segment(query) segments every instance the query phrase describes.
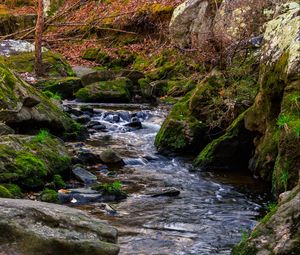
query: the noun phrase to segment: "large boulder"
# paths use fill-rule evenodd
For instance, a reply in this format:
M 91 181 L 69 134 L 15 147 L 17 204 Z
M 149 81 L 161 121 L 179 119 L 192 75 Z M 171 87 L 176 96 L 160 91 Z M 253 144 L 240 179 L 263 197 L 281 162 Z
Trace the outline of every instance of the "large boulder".
M 252 37 L 256 36 L 262 33 L 262 29 L 263 25 L 267 18 L 265 14 L 265 9 L 271 6 L 271 1 L 267 0 L 224 0 L 218 9 L 215 16 L 213 23 L 213 28 L 214 40 L 218 43 L 221 48 L 225 49 L 234 43 L 237 43 L 236 46 L 237 47 L 241 46 L 241 41 L 248 40 Z
M 248 165 L 248 162 L 254 147 L 253 142 L 254 134 L 244 128 L 244 117 L 246 112 L 243 112 L 228 128 L 225 134 L 209 143 L 201 152 L 196 159 L 194 163 L 198 167 L 202 170 L 236 170 L 247 169 Z
M 0 137 L 0 183 L 14 183 L 26 188 L 39 188 L 43 186 L 47 180 L 56 174 L 66 174 L 71 162 L 69 153 L 67 151 L 62 142 L 57 139 L 53 138 L 49 135 L 26 136 L 16 135 L 5 135 Z
M 2 78 L 0 81 L 0 121 L 6 123 L 10 126 L 25 131 L 42 128 L 46 128 L 58 132 L 71 131 L 74 127 L 74 121 L 69 118 L 56 104 L 45 96 L 35 88 L 22 80 L 13 72 L 5 66 L 0 65 L 0 75 Z
M 300 254 L 300 230 L 299 226 L 300 218 L 300 212 L 299 208 L 300 202 L 300 183 L 292 191 L 286 192 L 281 195 L 282 199 L 277 206 L 278 207 L 272 209 L 260 222 L 254 229 L 249 238 L 242 241 L 234 248 L 231 254 L 234 255 L 255 255 L 259 254 L 270 255 L 275 255 L 286 254 L 293 255 Z
M 191 46 L 191 45 L 201 47 L 208 42 L 211 36 L 212 14 L 211 5 L 210 1 L 204 0 L 187 0 L 176 8 L 173 13 L 169 28 L 171 37 L 175 43 L 181 47 L 185 48 Z
M 14 199 L 0 199 L 0 250 L 6 254 L 43 255 L 71 254 L 76 255 L 88 254 L 99 255 L 117 255 L 120 248 L 116 245 L 117 239 L 117 230 L 113 228 L 104 222 L 94 218 L 79 210 L 59 205 L 27 200 Z
M 120 103 L 123 102 L 129 102 L 131 99 L 132 82 L 127 78 L 121 77 L 114 80 L 108 81 L 102 81 L 93 83 L 77 91 L 75 95 L 78 100 L 85 102 L 100 102 L 98 103 L 107 102 L 111 103 L 116 102 Z
M 35 54 L 34 52 L 35 48 L 33 44 L 25 41 L 19 40 L 3 40 L 0 45 L 0 63 L 3 64 L 19 73 L 33 73 L 35 65 Z M 64 59 L 61 55 L 53 52 L 43 47 L 42 59 L 43 58 L 43 67 L 44 76 L 48 78 L 54 78 L 71 76 L 75 76 L 75 74 L 70 66 Z
M 299 38 L 300 7 L 299 3 L 294 2 L 282 5 L 278 11 L 277 17 L 266 24 L 266 30 L 264 34 L 264 42 L 260 67 L 260 88 L 254 104 L 250 109 L 245 116 L 245 125 L 248 130 L 260 133 L 255 140 L 256 151 L 250 163 L 251 170 L 257 175 L 273 183 L 274 192 L 278 194 L 286 189 L 290 189 L 295 186 L 299 177 L 298 172 L 300 164 L 300 137 L 299 133 L 300 127 L 299 109 L 300 87 L 300 58 L 299 51 L 300 49 Z

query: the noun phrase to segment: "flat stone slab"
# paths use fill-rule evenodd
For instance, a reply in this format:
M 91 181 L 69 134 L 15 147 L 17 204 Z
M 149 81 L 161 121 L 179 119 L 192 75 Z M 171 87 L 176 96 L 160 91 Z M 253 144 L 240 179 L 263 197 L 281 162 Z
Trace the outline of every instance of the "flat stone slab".
M 101 255 L 117 255 L 119 252 L 119 247 L 115 244 L 117 241 L 117 230 L 101 220 L 94 218 L 80 210 L 60 205 L 20 199 L 0 199 L 0 247 L 2 252 L 9 254 L 13 254 L 5 250 L 6 245 L 13 249 L 15 254 L 30 255 L 43 255 L 47 253 L 47 255 L 67 254 L 78 255 L 86 254 Z

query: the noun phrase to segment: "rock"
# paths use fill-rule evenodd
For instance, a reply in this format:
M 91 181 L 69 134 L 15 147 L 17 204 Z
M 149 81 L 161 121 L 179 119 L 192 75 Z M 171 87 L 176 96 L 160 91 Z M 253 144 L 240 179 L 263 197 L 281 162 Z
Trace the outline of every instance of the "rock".
M 90 188 L 76 188 L 78 189 L 60 190 L 59 190 L 58 194 L 59 200 L 63 203 L 71 203 L 76 205 L 80 205 L 92 203 L 103 202 L 108 202 L 117 201 L 127 198 L 126 194 L 121 193 L 119 194 L 105 194 L 107 193 L 97 191 Z
M 83 255 L 81 254 L 106 255 L 117 255 L 120 248 L 116 245 L 117 239 L 117 230 L 111 227 L 105 223 L 79 210 L 59 205 L 44 203 L 35 201 L 15 199 L 0 199 L 0 223 L 1 229 L 5 229 L 5 231 L 1 231 L 0 236 L 1 241 L 0 250 L 6 253 L 6 248 L 5 244 L 9 244 L 10 247 L 19 254 L 30 255 L 44 255 L 46 250 L 48 255 L 66 254 Z
M 113 103 L 125 103 L 130 102 L 131 98 L 131 92 L 130 94 L 132 84 L 130 80 L 126 78 L 121 77 L 111 81 L 106 81 L 96 82 L 88 85 L 76 92 L 76 98 L 84 102 L 95 102 L 102 103 L 106 102 Z
M 299 226 L 300 218 L 300 212 L 299 208 L 300 202 L 300 184 L 297 185 L 273 210 L 266 215 L 254 229 L 250 235 L 250 237 L 240 242 L 232 251 L 231 255 L 236 255 L 245 254 L 249 255 L 266 254 L 275 254 L 273 255 L 286 254 L 295 255 L 300 253 L 300 230 Z
M 259 134 L 255 140 L 255 152 L 251 160 L 250 169 L 256 175 L 269 182 L 272 182 L 273 191 L 276 195 L 295 186 L 299 177 L 300 155 L 299 146 L 300 148 L 299 131 L 300 124 L 299 115 L 299 108 L 295 106 L 295 101 L 292 103 L 290 98 L 299 98 L 300 82 L 300 74 L 299 76 L 300 62 L 299 52 L 300 48 L 299 41 L 300 4 L 293 2 L 281 6 L 278 10 L 278 15 L 272 20 L 265 24 L 264 42 L 262 46 L 262 54 L 260 67 L 259 84 L 260 87 L 254 103 L 245 116 L 245 127 L 252 132 L 258 132 Z M 299 99 L 295 99 L 297 105 Z
M 155 197 L 166 196 L 171 197 L 178 196 L 180 194 L 180 190 L 177 189 L 172 187 L 167 187 L 169 188 L 163 188 L 159 190 L 151 192 L 147 195 L 150 195 L 151 197 Z
M 125 124 L 125 126 L 130 127 L 136 129 L 142 129 L 142 124 L 137 117 L 134 117 L 132 118 L 130 123 Z
M 171 37 L 174 42 L 178 45 L 183 48 L 194 46 L 203 47 L 211 37 L 211 28 L 213 17 L 210 2 L 205 0 L 188 0 L 183 3 L 176 8 L 173 13 L 169 28 Z
M 3 123 L 0 122 L 0 136 L 5 135 L 14 134 L 15 132 L 13 129 Z
M 118 75 L 121 77 L 125 77 L 131 80 L 134 85 L 137 85 L 139 80 L 143 78 L 145 78 L 145 76 L 142 72 L 134 70 L 121 70 Z
M 35 188 L 43 186 L 48 178 L 56 174 L 64 174 L 69 167 L 71 162 L 69 154 L 63 144 L 59 140 L 49 136 L 44 138 L 41 140 L 31 136 L 12 135 L 0 136 L 0 178 L 2 183 L 15 183 L 28 188 Z
M 262 32 L 263 25 L 267 18 L 263 10 L 271 8 L 271 1 L 259 0 L 224 0 L 221 4 L 216 13 L 213 24 L 213 31 L 214 37 L 216 41 L 219 45 L 225 49 L 229 46 L 236 42 L 240 42 L 245 39 L 247 40 L 252 37 L 260 35 Z
M 177 153 L 186 153 L 190 152 L 195 153 L 203 147 L 207 142 L 201 138 L 205 137 L 205 133 L 207 128 L 205 124 L 192 116 L 189 110 L 189 104 L 190 94 L 188 94 L 177 103 L 175 104 L 170 113 L 164 122 L 155 139 L 155 145 L 159 151 L 164 153 L 168 152 Z
M 88 149 L 81 148 L 80 150 L 75 152 L 76 156 L 75 158 L 76 162 L 76 163 L 85 164 L 91 165 L 99 163 L 100 159 L 99 155 Z
M 91 119 L 89 115 L 85 114 L 82 115 L 77 117 L 76 120 L 77 122 L 83 124 L 88 123 Z
M 114 151 L 110 149 L 106 149 L 100 153 L 100 158 L 103 163 L 108 164 L 122 164 L 124 163 L 121 157 Z
M 101 131 L 106 130 L 106 126 L 103 124 L 98 124 L 100 125 L 95 125 L 90 128 L 92 128 L 98 131 L 98 130 Z
M 205 170 L 234 170 L 247 169 L 248 165 L 249 157 L 250 159 L 254 148 L 253 142 L 254 134 L 244 128 L 244 117 L 246 112 L 243 112 L 228 128 L 225 134 L 209 143 L 201 152 L 193 163 L 202 171 Z
M 35 85 L 39 88 L 44 91 L 49 91 L 62 97 L 62 99 L 73 99 L 75 98 L 74 94 L 81 88 L 83 87 L 80 78 L 74 77 L 65 77 L 67 78 L 53 79 L 40 81 Z
M 34 61 L 35 57 L 34 50 L 34 45 L 24 41 L 5 40 L 0 43 L 0 45 L 4 45 L 0 54 L 0 63 L 11 69 L 16 71 L 20 73 L 30 73 L 34 72 Z M 42 55 L 43 59 L 43 69 L 46 77 L 53 78 L 58 78 L 70 76 L 76 76 L 69 64 L 63 59 L 62 55 L 58 54 L 44 48 Z
M 0 105 L 1 109 L 0 116 L 0 120 L 13 128 L 17 127 L 25 132 L 27 128 L 31 130 L 33 126 L 42 127 L 49 129 L 57 133 L 72 130 L 74 126 L 74 122 L 64 113 L 58 108 L 59 107 L 41 93 L 35 88 L 26 83 L 19 78 L 10 70 L 0 64 L 0 75 L 5 78 L 0 80 L 0 92 L 1 96 Z M 12 89 L 7 90 L 7 86 Z
M 103 71 L 98 71 L 90 72 L 82 76 L 81 79 L 83 86 L 85 87 L 92 84 L 103 81 L 107 81 L 114 80 L 116 77 L 116 75 L 114 71 L 106 70 L 101 70 Z
M 64 203 L 81 204 L 79 205 L 85 204 L 99 202 L 103 202 L 104 200 L 103 195 L 97 191 L 93 190 L 90 188 L 76 188 L 78 189 L 59 190 L 58 195 L 60 202 Z
M 95 72 L 95 69 L 90 68 L 82 66 L 74 66 L 73 69 L 77 77 L 80 78 L 84 77 L 84 76 Z
M 80 180 L 86 184 L 91 184 L 96 182 L 97 181 L 97 177 L 93 174 L 81 167 L 76 167 L 72 169 L 72 173 Z

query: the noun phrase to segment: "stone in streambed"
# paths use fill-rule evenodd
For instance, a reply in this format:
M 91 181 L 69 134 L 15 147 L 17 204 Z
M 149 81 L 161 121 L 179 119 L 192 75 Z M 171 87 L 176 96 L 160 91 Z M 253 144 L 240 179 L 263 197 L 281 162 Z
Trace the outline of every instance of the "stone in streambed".
M 124 164 L 124 163 L 121 157 L 114 151 L 110 149 L 109 149 L 102 151 L 100 154 L 100 158 L 103 163 L 110 164 Z
M 72 169 L 72 173 L 80 180 L 86 184 L 96 183 L 95 182 L 97 181 L 97 177 L 88 171 L 81 167 L 74 167 L 76 168 Z
M 84 114 L 80 116 L 76 118 L 75 118 L 77 122 L 83 124 L 89 122 L 90 120 L 91 119 L 89 115 L 85 114 Z
M 137 117 L 133 117 L 130 122 L 130 123 L 125 124 L 125 126 L 136 129 L 142 129 L 142 124 Z
M 151 197 L 155 197 L 166 196 L 171 197 L 178 196 L 180 194 L 180 190 L 179 190 L 175 188 L 171 187 L 169 188 L 163 188 L 163 189 L 151 192 L 147 195 L 150 195 Z
M 117 239 L 117 230 L 105 223 L 79 210 L 72 208 L 59 205 L 27 200 L 15 199 L 0 199 L 0 228 L 5 231 L 0 231 L 1 251 L 6 252 L 4 247 L 9 244 L 17 254 L 32 255 L 44 255 L 46 250 L 47 255 L 67 254 L 78 255 L 86 254 L 101 255 L 117 255 L 120 248 L 116 245 Z

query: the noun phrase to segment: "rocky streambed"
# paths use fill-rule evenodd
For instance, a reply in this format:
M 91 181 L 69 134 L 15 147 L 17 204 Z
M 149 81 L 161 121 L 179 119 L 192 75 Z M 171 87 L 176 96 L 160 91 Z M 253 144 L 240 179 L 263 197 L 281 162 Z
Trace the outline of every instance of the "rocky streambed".
M 233 246 L 239 242 L 243 233 L 253 228 L 264 206 L 265 196 L 264 190 L 258 190 L 257 180 L 254 180 L 243 171 L 231 173 L 210 173 L 193 171 L 190 158 L 168 157 L 158 154 L 154 146 L 155 136 L 169 110 L 163 107 L 153 108 L 147 105 L 95 104 L 82 104 L 66 101 L 64 107 L 77 121 L 81 121 L 88 129 L 89 137 L 85 142 L 67 143 L 68 147 L 76 156 L 76 163 L 80 163 L 82 168 L 88 172 L 86 178 L 93 183 L 95 181 L 112 183 L 118 181 L 122 182 L 122 189 L 128 197 L 104 196 L 90 189 L 90 183 L 68 192 L 59 195 L 68 198 L 65 202 L 89 213 L 97 218 L 104 219 L 119 230 L 118 242 L 120 246 L 120 254 L 229 254 Z M 103 156 L 107 150 L 111 152 L 107 159 Z

